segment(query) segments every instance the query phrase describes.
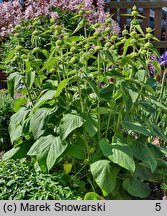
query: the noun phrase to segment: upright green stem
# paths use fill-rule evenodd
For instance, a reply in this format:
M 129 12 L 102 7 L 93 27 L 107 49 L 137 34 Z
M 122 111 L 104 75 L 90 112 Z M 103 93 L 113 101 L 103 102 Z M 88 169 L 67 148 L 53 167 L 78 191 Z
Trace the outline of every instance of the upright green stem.
M 77 71 L 77 73 L 77 79 L 78 89 L 80 101 L 81 111 L 82 113 L 86 112 L 84 110 L 84 104 L 81 91 L 80 83 L 80 79 L 78 73 Z M 83 136 L 86 146 L 87 152 L 87 156 L 89 160 L 90 155 L 89 150 L 89 146 L 88 142 L 87 135 L 85 128 L 83 128 Z M 76 68 L 76 72 L 77 70 Z
M 162 78 L 161 89 L 160 95 L 159 96 L 159 100 L 158 98 L 159 102 L 163 94 L 165 81 L 166 71 L 164 70 Z
M 84 104 L 83 104 L 83 99 L 82 100 L 81 87 L 80 87 L 80 78 L 79 78 L 78 72 L 77 72 L 77 84 L 78 84 L 79 99 L 80 98 L 80 106 L 81 106 L 81 111 L 82 111 L 82 113 L 84 113 Z M 76 70 L 77 71 L 77 70 Z
M 98 97 L 97 108 L 98 122 L 98 138 L 100 141 L 101 137 L 101 122 L 100 107 L 100 101 Z M 98 64 L 98 85 L 100 88 L 100 52 L 98 52 L 98 60 L 97 58 Z
M 161 98 L 163 95 L 164 90 L 165 82 L 166 71 L 164 69 L 163 77 L 162 78 L 161 89 L 160 94 L 158 100 L 160 103 Z M 156 121 L 157 123 L 160 115 L 160 112 L 159 112 L 156 117 Z
M 34 105 L 34 103 L 29 89 L 25 80 L 24 78 L 25 89 L 26 88 L 29 98 L 32 104 Z
M 107 124 L 107 130 L 106 128 L 105 138 L 107 138 L 108 132 L 110 125 L 111 119 L 113 108 L 112 106 L 110 109 L 110 111 L 109 116 Z
M 86 21 L 84 25 L 84 30 L 85 38 L 87 38 L 87 32 L 86 25 Z

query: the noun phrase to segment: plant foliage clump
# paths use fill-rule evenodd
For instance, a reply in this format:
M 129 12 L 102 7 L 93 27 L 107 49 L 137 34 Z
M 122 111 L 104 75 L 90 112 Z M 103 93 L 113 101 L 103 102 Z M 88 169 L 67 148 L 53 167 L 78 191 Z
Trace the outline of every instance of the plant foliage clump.
M 27 161 L 9 160 L 4 162 L 0 162 L 0 200 L 32 200 L 71 200 L 82 199 L 74 186 L 71 190 L 70 181 L 64 174 L 56 173 L 48 174 L 44 174 L 35 171 L 31 163 Z
M 13 101 L 12 99 L 6 90 L 0 90 L 0 152 L 2 151 L 6 151 L 12 148 L 12 147 L 8 130 L 9 122 L 10 122 L 10 118 L 14 112 L 13 109 Z

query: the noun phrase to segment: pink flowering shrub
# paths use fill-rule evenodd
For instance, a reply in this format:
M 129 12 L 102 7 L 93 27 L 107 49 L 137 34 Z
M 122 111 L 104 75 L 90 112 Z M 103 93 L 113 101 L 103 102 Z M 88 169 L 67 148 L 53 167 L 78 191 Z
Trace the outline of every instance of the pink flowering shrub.
M 78 12 L 79 10 L 83 10 L 87 12 L 86 17 L 91 24 L 97 23 L 102 24 L 107 18 L 108 20 L 108 15 L 109 14 L 104 11 L 104 0 L 98 0 L 97 2 L 97 6 L 95 7 L 93 3 L 93 0 L 69 0 L 71 1 L 65 0 L 26 0 L 24 1 L 24 5 L 21 5 L 19 0 L 15 0 L 13 1 L 5 2 L 1 4 L 0 5 L 0 38 L 2 39 L 12 32 L 15 26 L 19 24 L 19 23 L 28 19 L 32 19 L 35 17 L 41 16 L 46 15 L 44 16 L 49 16 L 57 20 L 58 19 L 59 19 L 58 13 L 53 10 L 56 8 L 62 9 L 63 11 L 72 12 Z M 111 27 L 114 34 L 118 35 L 120 31 L 120 29 L 117 23 L 113 20 L 112 20 L 110 16 L 111 21 L 110 26 Z M 101 30 L 105 29 L 106 25 L 101 29 Z

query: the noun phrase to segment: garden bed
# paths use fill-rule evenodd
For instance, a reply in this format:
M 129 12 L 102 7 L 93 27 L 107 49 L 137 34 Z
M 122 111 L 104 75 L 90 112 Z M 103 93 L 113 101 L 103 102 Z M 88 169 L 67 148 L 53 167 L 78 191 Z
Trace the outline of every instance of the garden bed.
M 132 19 L 129 30 L 125 29 L 119 34 L 119 27 L 103 9 L 99 1 L 96 8 L 87 4 L 77 7 L 71 7 L 71 0 L 68 4 L 50 8 L 47 4 L 42 5 L 47 9 L 49 14 L 38 14 L 35 9 L 31 19 L 25 19 L 25 13 L 21 22 L 12 31 L 9 38 L 3 43 L 2 61 L 3 69 L 7 74 L 8 91 L 0 102 L 0 120 L 0 128 L 4 134 L 0 139 L 5 152 L 0 173 L 2 179 L 1 172 L 9 173 L 4 178 L 4 188 L 9 185 L 9 192 L 17 185 L 18 192 L 14 190 L 12 194 L 6 197 L 2 190 L 0 194 L 2 198 L 23 199 L 21 198 L 48 199 L 47 192 L 44 188 L 44 184 L 52 186 L 44 180 L 46 176 L 55 184 L 53 179 L 56 172 L 60 176 L 58 190 L 52 196 L 53 200 L 57 194 L 61 199 L 71 198 L 82 199 L 151 199 L 162 198 L 167 189 L 167 162 L 164 158 L 167 153 L 167 99 L 166 64 L 167 66 L 166 53 L 161 57 L 151 43 L 154 38 L 152 28 L 147 28 L 145 34 L 141 28 L 139 20 L 140 16 L 135 5 L 130 15 Z M 8 182 L 11 163 L 13 164 L 12 172 L 20 172 L 19 165 L 27 171 L 24 182 L 29 181 L 29 170 L 33 170 L 32 175 L 34 184 L 39 183 L 40 191 L 34 186 L 30 195 L 26 187 L 26 192 L 18 195 L 19 187 L 23 187 L 19 173 L 19 182 L 15 179 Z M 42 177 L 43 186 L 38 181 L 38 173 Z M 67 185 L 68 189 L 63 196 L 61 193 Z M 8 107 L 12 109 L 8 114 Z M 32 10 L 36 6 L 32 5 Z M 30 4 L 25 9 L 30 8 Z

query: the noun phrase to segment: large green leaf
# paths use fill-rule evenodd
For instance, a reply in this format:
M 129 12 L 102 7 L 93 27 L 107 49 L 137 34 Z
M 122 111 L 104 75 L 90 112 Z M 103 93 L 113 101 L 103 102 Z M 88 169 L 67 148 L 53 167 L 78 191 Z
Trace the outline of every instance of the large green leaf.
M 65 140 L 68 135 L 77 128 L 79 128 L 83 125 L 84 121 L 84 119 L 80 116 L 73 114 L 65 114 L 63 118 L 61 119 L 60 126 L 60 136 L 62 140 Z
M 78 138 L 76 142 L 72 144 L 71 143 L 68 147 L 68 154 L 73 157 L 79 159 L 84 160 L 85 158 L 86 146 L 84 140 L 82 138 Z
M 104 195 L 106 195 L 110 193 L 114 190 L 116 184 L 117 176 L 119 171 L 119 167 L 115 165 L 112 165 L 110 161 L 106 160 L 98 160 L 90 165 L 91 172 L 96 182 L 99 186 L 103 192 Z
M 45 62 L 43 66 L 40 70 L 39 73 L 40 73 L 46 69 L 47 69 L 53 66 L 60 58 L 61 57 L 54 57 L 50 58 Z
M 35 75 L 35 71 L 31 71 L 27 73 L 27 85 L 29 89 L 31 89 L 35 79 L 36 73 Z
M 100 144 L 100 147 L 104 155 L 105 156 L 109 158 L 112 162 L 117 164 L 122 167 L 130 171 L 131 173 L 135 171 L 135 163 L 133 158 L 133 154 L 131 149 L 128 145 L 120 143 L 116 143 L 110 144 L 107 139 L 102 139 L 99 144 Z
M 96 115 L 90 114 L 83 114 L 81 115 L 85 121 L 84 124 L 87 131 L 90 137 L 92 137 L 97 133 L 98 129 L 98 120 Z
M 25 158 L 27 155 L 27 153 L 32 145 L 33 145 L 33 140 L 28 140 L 23 143 L 18 146 L 20 147 L 13 148 L 5 153 L 3 156 L 3 160 L 14 159 L 18 159 Z
M 158 137 L 166 142 L 167 142 L 167 137 L 163 132 L 160 127 L 159 127 L 155 124 L 152 122 L 149 121 L 145 123 L 149 124 L 148 125 L 148 127 L 154 136 L 158 136 Z
M 99 196 L 99 195 L 94 192 L 89 192 L 85 194 L 84 199 L 85 200 L 103 200 L 103 198 Z
M 142 163 L 137 163 L 136 166 L 135 172 L 134 174 L 135 178 L 139 179 L 137 180 L 146 181 L 152 181 L 153 178 L 154 180 L 154 175 L 151 171 L 149 167 L 147 167 Z
M 50 90 L 46 92 L 39 98 L 39 99 L 35 105 L 34 104 L 33 111 L 34 111 L 39 107 L 43 105 L 43 103 L 44 105 L 46 101 L 53 99 L 56 93 L 56 91 L 54 90 Z
M 147 144 L 135 141 L 135 143 L 133 143 L 133 153 L 136 158 L 142 161 L 147 163 L 151 169 L 152 172 L 154 172 L 157 166 L 157 163 L 153 153 L 148 147 Z
M 156 112 L 156 108 L 151 105 L 153 104 L 149 102 L 144 100 L 140 100 L 142 101 L 139 101 L 139 105 L 141 105 L 143 109 L 145 109 L 147 112 L 154 113 Z
M 73 35 L 81 29 L 84 25 L 84 19 L 82 19 L 78 24 L 76 28 L 73 32 L 72 35 Z
M 68 78 L 63 80 L 59 83 L 59 84 L 57 88 L 57 90 L 55 96 L 56 97 L 58 97 L 61 93 L 63 89 L 64 89 L 67 84 L 72 78 Z
M 135 180 L 131 179 L 125 179 L 123 182 L 123 188 L 128 191 L 128 193 L 136 197 L 143 198 L 147 197 L 150 193 L 150 188 L 148 184 Z
M 55 109 L 47 108 L 41 108 L 37 109 L 33 116 L 31 118 L 30 122 L 30 126 L 32 130 L 33 136 L 35 140 L 39 138 L 44 132 L 45 131 L 44 126 L 45 126 L 47 122 L 46 121 L 47 117 L 54 112 Z
M 87 78 L 83 77 L 85 78 L 81 78 L 82 80 L 87 82 L 90 87 L 95 94 L 98 99 L 100 98 L 99 92 L 97 86 L 91 79 L 86 77 Z
M 151 104 L 154 104 L 158 107 L 162 109 L 166 112 L 167 112 L 167 107 L 164 103 L 163 105 L 162 102 L 159 102 L 155 100 L 151 99 L 149 100 L 153 103 Z
M 14 94 L 16 86 L 18 85 L 20 81 L 20 80 L 24 77 L 17 72 L 15 72 L 9 75 L 7 85 L 8 83 L 8 90 L 11 97 L 14 98 Z
M 124 121 L 123 123 L 123 127 L 129 130 L 137 132 L 137 133 L 142 134 L 146 136 L 150 136 L 153 134 L 148 130 L 150 129 L 146 129 L 148 128 L 144 126 L 137 122 L 128 121 Z
M 8 64 L 11 60 L 17 51 L 15 48 L 14 51 L 13 49 L 10 53 L 9 51 L 9 54 L 5 60 L 5 63 Z
M 24 98 L 17 98 L 19 99 L 15 99 L 14 103 L 14 107 L 13 108 L 14 112 L 18 112 L 20 107 L 23 106 L 25 106 L 27 102 L 28 101 Z
M 28 153 L 28 155 L 32 156 L 36 156 L 37 160 L 38 160 L 39 164 L 44 161 L 45 161 L 46 165 L 47 165 L 47 169 L 49 170 L 52 168 L 56 161 L 63 153 L 67 147 L 67 144 L 62 143 L 60 137 L 56 137 L 52 135 L 47 135 L 49 136 L 42 137 L 36 141 L 32 147 L 30 149 Z
M 102 90 L 101 89 L 99 93 L 101 98 L 105 100 L 111 100 L 111 99 L 113 95 L 113 84 L 108 85 L 106 88 L 105 86 Z
M 21 107 L 18 112 L 12 115 L 10 119 L 9 130 L 9 132 L 12 144 L 16 139 L 17 139 L 23 135 L 24 134 L 24 130 L 23 132 L 25 120 L 27 116 L 30 111 L 25 108 Z

